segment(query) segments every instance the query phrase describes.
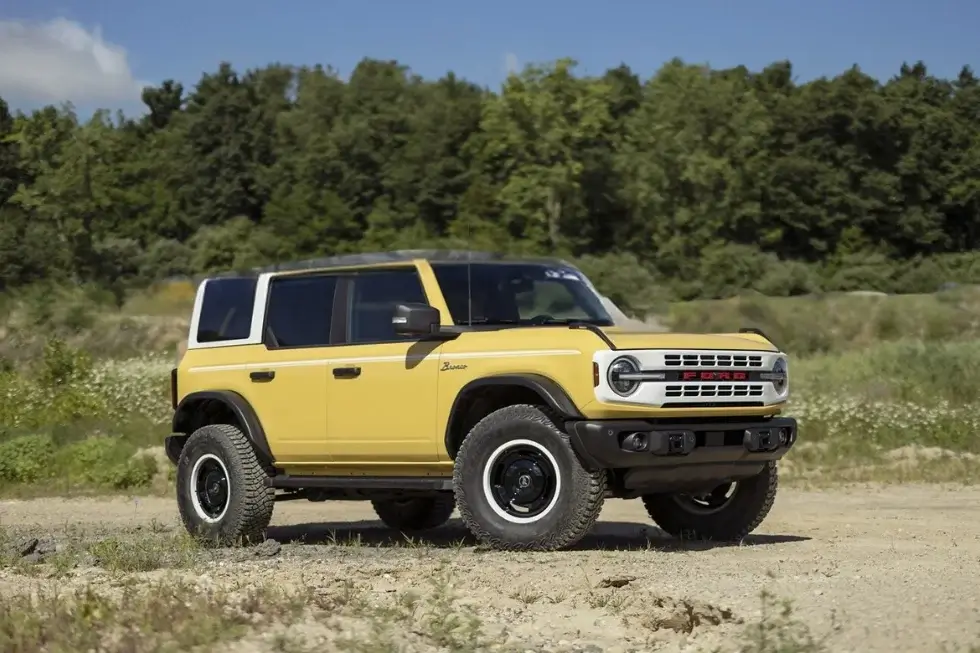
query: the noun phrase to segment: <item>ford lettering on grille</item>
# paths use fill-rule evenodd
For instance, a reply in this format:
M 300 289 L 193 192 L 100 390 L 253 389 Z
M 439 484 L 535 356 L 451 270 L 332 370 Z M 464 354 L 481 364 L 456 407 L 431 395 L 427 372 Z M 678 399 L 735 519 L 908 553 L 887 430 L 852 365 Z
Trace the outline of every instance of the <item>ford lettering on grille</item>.
M 749 381 L 749 373 L 742 371 L 709 371 L 699 370 L 697 371 L 682 371 L 680 375 L 680 380 L 687 381 Z

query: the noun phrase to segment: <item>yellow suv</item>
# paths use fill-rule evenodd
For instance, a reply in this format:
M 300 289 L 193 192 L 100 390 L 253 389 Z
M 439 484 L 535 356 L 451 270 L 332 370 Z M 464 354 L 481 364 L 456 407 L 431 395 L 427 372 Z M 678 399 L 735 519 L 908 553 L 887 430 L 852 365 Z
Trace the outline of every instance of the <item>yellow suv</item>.
M 173 432 L 166 440 L 167 455 L 176 466 L 179 511 L 188 531 L 222 543 L 262 538 L 277 500 L 369 500 L 386 525 L 408 532 L 438 527 L 456 510 L 472 533 L 485 544 L 504 549 L 557 549 L 574 544 L 591 529 L 606 498 L 641 498 L 653 522 L 670 534 L 725 540 L 740 539 L 758 526 L 771 508 L 777 488 L 776 463 L 796 442 L 797 422 L 779 414 L 788 397 L 787 357 L 760 332 L 749 329 L 730 334 L 639 333 L 615 326 L 598 291 L 576 267 L 556 259 L 514 259 L 473 252 L 409 252 L 338 257 L 243 274 L 219 275 L 202 281 L 197 291 L 186 350 L 172 374 Z

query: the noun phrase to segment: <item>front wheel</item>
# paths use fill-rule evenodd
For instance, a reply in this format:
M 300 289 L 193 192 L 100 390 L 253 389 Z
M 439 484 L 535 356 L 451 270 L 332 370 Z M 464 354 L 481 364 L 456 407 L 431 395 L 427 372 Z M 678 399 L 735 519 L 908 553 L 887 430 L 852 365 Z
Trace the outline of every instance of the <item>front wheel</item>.
M 189 533 L 207 542 L 222 545 L 260 541 L 271 519 L 276 491 L 265 485 L 267 475 L 259 461 L 251 444 L 239 428 L 226 424 L 205 425 L 192 433 L 182 450 L 178 461 L 176 486 L 178 507 L 183 522 Z
M 711 491 L 701 494 L 649 494 L 642 497 L 646 510 L 657 526 L 672 536 L 693 539 L 724 541 L 739 541 L 760 525 L 770 511 L 776 495 L 778 480 L 776 461 L 769 461 L 758 475 L 735 482 L 719 485 Z
M 606 487 L 605 471 L 590 472 L 584 468 L 574 453 L 567 436 L 549 415 L 546 408 L 532 405 L 513 405 L 495 411 L 476 424 L 464 440 L 455 461 L 454 482 L 456 501 L 462 520 L 478 540 L 494 548 L 516 550 L 553 550 L 571 546 L 589 532 L 601 511 Z

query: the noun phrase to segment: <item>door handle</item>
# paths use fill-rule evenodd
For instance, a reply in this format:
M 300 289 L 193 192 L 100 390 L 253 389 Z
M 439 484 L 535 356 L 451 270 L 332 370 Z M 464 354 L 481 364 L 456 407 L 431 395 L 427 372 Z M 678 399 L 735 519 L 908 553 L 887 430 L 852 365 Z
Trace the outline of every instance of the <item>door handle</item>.
M 333 369 L 333 374 L 335 378 L 344 379 L 357 378 L 361 372 L 361 367 L 339 367 Z
M 270 381 L 274 379 L 275 375 L 275 371 L 271 370 L 267 370 L 265 371 L 254 371 L 250 373 L 250 379 L 254 382 L 261 382 Z

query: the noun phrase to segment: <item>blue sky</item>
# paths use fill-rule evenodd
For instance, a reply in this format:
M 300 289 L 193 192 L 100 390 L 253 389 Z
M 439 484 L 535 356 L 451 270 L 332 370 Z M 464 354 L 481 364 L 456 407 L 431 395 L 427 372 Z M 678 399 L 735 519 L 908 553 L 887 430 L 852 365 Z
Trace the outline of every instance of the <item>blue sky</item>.
M 4 0 L 0 5 L 0 95 L 13 105 L 26 108 L 50 101 L 71 100 L 81 109 L 102 106 L 139 111 L 138 85 L 174 78 L 189 86 L 224 59 L 241 69 L 275 61 L 294 64 L 330 63 L 346 76 L 361 57 L 395 58 L 425 77 L 436 77 L 451 69 L 475 82 L 497 88 L 510 64 L 551 60 L 567 55 L 579 60 L 581 72 L 596 73 L 624 62 L 646 77 L 673 56 L 718 67 L 743 64 L 757 70 L 773 60 L 790 58 L 800 80 L 839 73 L 854 63 L 882 79 L 895 74 L 902 61 L 924 60 L 933 72 L 952 77 L 966 62 L 980 69 L 980 41 L 976 36 L 980 7 L 976 0 L 848 0 L 814 2 L 766 0 L 671 1 L 499 0 L 490 3 L 437 0 L 300 1 L 212 0 L 145 2 L 114 0 Z

